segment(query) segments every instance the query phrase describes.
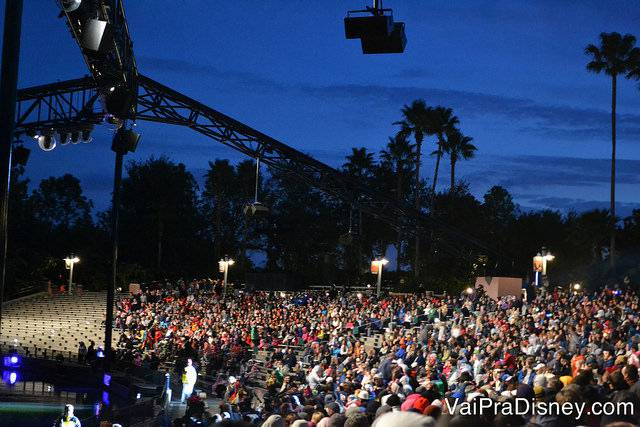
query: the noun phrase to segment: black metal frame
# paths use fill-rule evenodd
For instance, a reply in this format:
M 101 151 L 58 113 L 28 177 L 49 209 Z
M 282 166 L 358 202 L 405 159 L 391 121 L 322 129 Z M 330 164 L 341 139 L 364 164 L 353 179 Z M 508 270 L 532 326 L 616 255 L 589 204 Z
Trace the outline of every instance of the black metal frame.
M 399 204 L 394 200 L 335 169 L 204 104 L 180 93 L 144 75 L 138 75 L 136 120 L 164 123 L 187 127 L 248 156 L 257 159 L 271 167 L 295 177 L 314 187 L 403 232 L 407 236 L 426 235 L 428 230 L 435 228 L 453 240 L 468 242 L 483 252 L 499 255 L 495 250 L 484 243 L 426 215 L 411 206 Z M 80 79 L 23 89 L 18 92 L 18 111 L 23 111 L 18 117 L 18 132 L 24 132 L 30 129 L 50 129 L 78 126 L 84 123 L 99 123 L 108 115 L 101 102 L 96 102 L 99 92 L 96 84 L 89 77 Z M 439 245 L 443 250 L 467 257 L 458 250 L 449 242 L 439 240 Z
M 82 2 L 80 7 L 76 11 L 64 13 L 69 28 L 82 53 L 83 57 L 100 93 L 106 98 L 115 95 L 125 97 L 129 96 L 131 101 L 122 119 L 131 118 L 135 110 L 135 95 L 137 91 L 137 82 L 138 74 L 136 62 L 122 0 L 91 0 Z M 108 29 L 103 35 L 103 40 L 99 51 L 92 51 L 83 45 L 82 38 L 87 28 L 88 19 L 97 19 L 108 22 Z
M 396 201 L 372 190 L 335 169 L 291 147 L 205 105 L 157 82 L 141 74 L 139 80 L 138 110 L 136 116 L 138 120 L 166 123 L 188 127 L 242 153 L 261 161 L 271 167 L 296 177 L 332 196 L 354 205 L 363 211 L 389 224 L 396 229 L 414 229 L 419 225 L 411 215 L 412 211 L 398 205 Z
M 16 125 L 16 134 L 34 134 L 40 131 L 67 131 L 85 129 L 115 115 L 118 121 L 130 119 L 166 123 L 187 127 L 296 178 L 403 232 L 407 236 L 434 234 L 427 231 L 438 229 L 445 239 L 438 239 L 438 246 L 445 251 L 468 258 L 448 239 L 465 241 L 484 252 L 500 255 L 481 241 L 462 233 L 406 204 L 402 204 L 331 167 L 218 111 L 138 73 L 123 6 L 121 0 L 92 0 L 83 2 L 79 9 L 65 14 L 68 25 L 93 76 L 19 90 L 18 95 Z M 86 49 L 83 45 L 80 35 L 88 19 L 97 18 L 108 22 L 112 29 L 99 52 Z M 117 113 L 111 110 L 109 101 L 114 95 L 122 98 L 128 109 Z M 382 9 L 381 2 L 374 0 L 374 9 Z M 114 248 L 117 248 L 117 236 L 114 236 Z
M 97 124 L 103 121 L 104 113 L 96 108 L 96 104 L 101 104 L 98 91 L 95 82 L 89 77 L 66 81 L 23 89 L 18 91 L 18 99 L 16 111 L 16 135 L 47 130 L 68 130 L 83 129 L 93 124 Z
M 410 208 L 399 207 L 396 201 L 374 191 L 333 168 L 216 110 L 140 74 L 136 116 L 137 120 L 165 123 L 187 127 L 253 158 L 258 158 L 269 166 L 301 179 L 308 184 L 350 204 L 398 229 L 412 233 L 418 225 Z M 43 130 L 65 130 L 102 122 L 107 114 L 98 99 L 99 91 L 94 81 L 90 77 L 24 89 L 18 92 L 17 134 Z

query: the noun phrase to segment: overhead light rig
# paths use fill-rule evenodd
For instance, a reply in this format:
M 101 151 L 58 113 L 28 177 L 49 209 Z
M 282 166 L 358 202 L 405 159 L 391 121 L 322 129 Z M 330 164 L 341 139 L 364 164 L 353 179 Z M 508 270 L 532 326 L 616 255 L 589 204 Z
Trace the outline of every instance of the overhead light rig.
M 409 235 L 423 233 L 432 228 L 441 229 L 452 241 L 466 241 L 485 252 L 497 253 L 479 240 L 463 234 L 452 228 L 390 198 L 345 175 L 339 171 L 191 98 L 138 73 L 121 0 L 70 0 L 61 4 L 68 23 L 92 74 L 90 77 L 20 90 L 18 94 L 17 132 L 45 135 L 41 130 L 65 135 L 65 142 L 70 129 L 78 129 L 82 125 L 92 125 L 108 121 L 121 127 L 123 122 L 133 119 L 167 123 L 188 127 L 238 151 L 299 179 L 316 188 L 335 197 Z M 398 23 L 393 21 L 390 9 L 383 9 L 381 1 L 375 0 L 373 8 L 349 13 L 362 12 L 368 14 L 364 20 L 354 21 L 345 18 L 345 28 L 348 33 L 373 40 L 378 36 L 391 35 Z M 441 239 L 438 243 L 445 250 L 456 251 L 455 246 Z M 102 21 L 99 27 L 92 20 Z M 402 50 L 406 41 L 401 40 Z M 95 102 L 102 97 L 103 102 Z
M 105 119 L 105 114 L 102 109 L 99 101 L 100 97 L 94 81 L 90 77 L 34 87 L 18 91 L 18 101 L 16 109 L 16 127 L 14 135 L 19 141 L 23 135 L 33 138 L 43 150 L 50 151 L 58 145 L 74 144 L 80 142 L 90 142 L 94 125 L 102 123 Z
M 382 4 L 382 0 L 373 0 L 373 7 L 367 7 L 362 10 L 357 10 L 349 11 L 344 19 L 345 35 L 346 39 L 360 39 L 363 54 L 376 54 L 403 53 L 407 42 L 405 31 L 405 26 L 403 22 L 395 22 L 392 9 L 384 8 Z
M 135 108 L 138 72 L 123 5 L 121 0 L 61 0 L 60 4 L 62 11 L 61 16 L 65 16 L 69 28 L 81 51 L 90 72 L 104 101 L 106 111 L 122 120 L 129 119 L 135 119 Z
M 139 92 L 137 96 L 137 110 L 135 114 L 138 121 L 147 121 L 178 125 L 189 128 L 248 156 L 298 179 L 336 198 L 346 202 L 365 213 L 386 223 L 397 230 L 402 230 L 408 237 L 417 233 L 427 234 L 429 229 L 436 228 L 444 232 L 451 241 L 466 241 L 486 252 L 496 253 L 481 241 L 462 234 L 449 226 L 417 211 L 411 206 L 400 203 L 329 166 L 216 110 L 178 92 L 144 75 L 139 75 Z M 20 90 L 17 96 L 21 104 L 23 95 L 28 94 L 31 101 L 35 98 L 45 99 L 49 91 L 55 91 L 52 87 L 42 86 L 43 92 L 36 96 L 37 88 Z M 99 107 L 101 103 L 93 103 L 90 117 L 98 117 L 102 120 L 108 114 Z M 438 244 L 443 250 L 453 252 L 457 250 L 453 244 L 441 239 Z M 39 127 L 37 123 L 22 121 L 19 128 Z M 65 116 L 63 111 L 50 114 L 57 116 Z M 59 82 L 63 87 L 70 82 Z M 49 103 L 54 107 L 60 103 Z

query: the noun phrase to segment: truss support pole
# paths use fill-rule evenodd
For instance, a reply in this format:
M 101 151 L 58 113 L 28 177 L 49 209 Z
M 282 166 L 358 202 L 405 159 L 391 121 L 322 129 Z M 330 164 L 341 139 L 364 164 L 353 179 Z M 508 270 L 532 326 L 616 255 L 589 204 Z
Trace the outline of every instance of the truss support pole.
M 107 289 L 107 297 L 105 323 L 105 371 L 109 373 L 113 359 L 112 342 L 112 331 L 114 315 L 115 292 L 117 281 L 118 251 L 119 243 L 119 214 L 123 161 L 124 153 L 120 150 L 116 150 L 112 199 L 112 264 L 111 279 Z M 118 138 L 117 132 L 114 138 Z
M 6 0 L 4 20 L 2 61 L 0 73 L 0 331 L 1 327 L 2 302 L 4 298 L 6 274 L 7 234 L 9 191 L 11 172 L 11 159 L 16 106 L 18 71 L 23 0 Z

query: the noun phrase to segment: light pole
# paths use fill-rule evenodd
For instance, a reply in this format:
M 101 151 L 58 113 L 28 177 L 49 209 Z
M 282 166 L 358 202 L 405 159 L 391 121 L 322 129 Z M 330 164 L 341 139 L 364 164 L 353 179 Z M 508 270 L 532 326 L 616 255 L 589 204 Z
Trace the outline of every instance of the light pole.
M 73 272 L 74 264 L 78 263 L 81 260 L 76 256 L 70 256 L 68 257 L 63 259 L 65 262 L 65 267 L 70 271 L 69 276 L 68 292 L 70 296 L 72 292 L 73 275 Z
M 229 266 L 234 264 L 236 262 L 235 261 L 227 256 L 224 257 L 224 258 L 219 261 L 219 271 L 224 273 L 223 290 L 223 298 L 226 298 L 227 285 L 228 273 Z
M 555 260 L 555 256 L 550 253 L 545 247 L 542 247 L 540 255 L 541 255 L 543 259 L 542 272 L 543 276 L 547 276 L 547 262 Z
M 539 287 L 539 275 L 546 277 L 547 271 L 547 263 L 554 260 L 555 256 L 550 253 L 545 247 L 542 247 L 540 252 L 537 253 L 533 258 L 533 268 L 535 276 L 535 285 Z
M 6 0 L 5 6 L 2 53 L 2 60 L 0 68 L 0 196 L 0 322 L 2 315 L 2 302 L 4 298 L 7 243 L 8 208 L 9 202 L 9 184 L 11 180 L 11 162 L 15 123 L 20 40 L 23 4 L 23 0 Z
M 376 295 L 379 299 L 381 292 L 381 288 L 382 272 L 383 266 L 389 262 L 384 258 L 376 260 L 372 260 L 371 265 L 371 272 L 375 274 L 377 273 L 377 290 Z

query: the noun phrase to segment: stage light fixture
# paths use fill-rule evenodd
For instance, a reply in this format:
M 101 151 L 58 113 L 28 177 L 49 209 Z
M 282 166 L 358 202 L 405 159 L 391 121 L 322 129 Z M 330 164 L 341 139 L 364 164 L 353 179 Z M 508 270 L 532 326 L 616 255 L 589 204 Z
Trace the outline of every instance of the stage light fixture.
M 82 131 L 82 142 L 84 143 L 88 143 L 92 142 L 93 139 L 91 135 L 92 129 L 86 129 Z
M 107 112 L 112 115 L 121 120 L 127 119 L 132 117 L 133 109 L 136 99 L 136 94 L 132 93 L 127 87 L 120 86 L 109 88 L 108 92 L 104 94 L 105 106 Z
M 85 23 L 82 34 L 82 45 L 85 49 L 97 52 L 106 47 L 104 42 L 108 37 L 110 30 L 109 22 L 97 19 L 88 19 Z
M 81 0 L 61 0 L 60 4 L 62 9 L 66 12 L 71 13 L 69 12 L 73 12 L 79 8 L 82 2 Z
M 405 26 L 403 22 L 394 22 L 393 13 L 392 9 L 383 9 L 382 0 L 374 0 L 373 7 L 367 7 L 363 10 L 359 10 L 349 11 L 344 19 L 345 35 L 346 39 L 360 39 L 363 54 L 372 54 L 403 53 L 407 42 L 405 31 Z
M 57 143 L 56 139 L 55 134 L 51 133 L 45 133 L 47 134 L 40 135 L 37 137 L 37 141 L 40 148 L 44 151 L 51 151 L 56 148 Z
M 12 386 L 16 383 L 18 379 L 18 375 L 17 372 L 13 371 L 3 371 L 2 377 L 3 381 L 3 382 L 7 383 Z
M 68 144 L 71 143 L 71 134 L 67 132 L 63 131 L 59 131 L 58 133 L 59 137 L 60 145 L 63 146 Z
M 244 214 L 248 216 L 261 216 L 269 214 L 269 208 L 261 203 L 259 202 L 254 202 L 246 205 L 243 210 Z
M 74 145 L 75 144 L 79 141 L 80 133 L 77 131 L 75 131 L 71 133 L 71 141 Z
M 129 129 L 122 128 L 117 131 L 116 136 L 113 140 L 112 147 L 113 152 L 120 152 L 124 154 L 129 153 L 133 153 L 137 148 L 137 146 L 141 138 L 141 134 Z
M 3 361 L 3 365 L 8 368 L 11 367 L 19 367 L 21 364 L 21 358 L 17 355 L 13 354 L 15 355 L 5 356 L 4 355 Z
M 393 31 L 387 36 L 366 36 L 361 38 L 361 46 L 364 54 L 403 53 L 406 46 L 407 41 L 403 22 L 396 22 L 393 26 Z

